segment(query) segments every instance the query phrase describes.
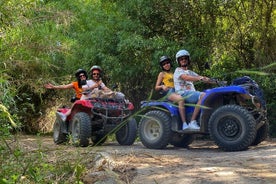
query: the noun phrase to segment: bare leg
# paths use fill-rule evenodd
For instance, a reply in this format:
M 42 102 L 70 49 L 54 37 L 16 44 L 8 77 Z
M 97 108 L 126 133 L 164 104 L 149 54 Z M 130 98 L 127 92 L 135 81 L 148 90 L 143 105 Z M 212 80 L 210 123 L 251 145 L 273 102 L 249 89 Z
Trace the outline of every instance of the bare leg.
M 181 118 L 182 122 L 186 122 L 185 111 L 184 104 L 184 100 L 183 99 L 178 102 L 179 111 Z
M 181 95 L 179 95 L 174 93 L 170 95 L 168 99 L 174 102 L 177 102 L 178 104 L 179 111 L 182 122 L 186 122 L 185 111 L 184 104 L 184 100 Z
M 202 93 L 200 96 L 200 97 L 197 103 L 193 113 L 192 116 L 191 121 L 196 120 L 196 118 L 198 115 L 200 110 L 200 106 L 202 101 L 202 99 L 205 95 L 205 93 Z

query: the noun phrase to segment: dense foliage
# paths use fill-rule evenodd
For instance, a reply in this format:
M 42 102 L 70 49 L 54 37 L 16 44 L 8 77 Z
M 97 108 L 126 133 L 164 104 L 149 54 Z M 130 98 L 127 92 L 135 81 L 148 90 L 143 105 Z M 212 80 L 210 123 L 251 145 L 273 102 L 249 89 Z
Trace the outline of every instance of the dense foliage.
M 57 172 L 51 165 L 31 165 L 29 171 L 20 158 L 21 150 L 11 152 L 4 147 L 8 144 L 5 140 L 14 128 L 21 127 L 24 131 L 33 133 L 50 131 L 51 127 L 45 128 L 44 118 L 49 115 L 53 116 L 56 106 L 68 101 L 73 92 L 59 92 L 45 89 L 43 85 L 48 82 L 59 84 L 67 84 L 74 80 L 74 71 L 79 68 L 89 69 L 94 64 L 100 65 L 105 71 L 104 80 L 106 84 L 111 85 L 117 83 L 121 91 L 125 93 L 138 109 L 140 101 L 150 97 L 158 73 L 160 69 L 157 63 L 160 56 L 168 55 L 174 59 L 175 53 L 180 49 L 185 48 L 191 53 L 192 61 L 192 69 L 201 74 L 230 81 L 239 76 L 248 75 L 257 81 L 264 90 L 267 103 L 270 126 L 270 136 L 276 136 L 276 99 L 275 95 L 276 87 L 276 78 L 275 74 L 276 66 L 276 12 L 274 0 L 234 0 L 230 1 L 220 0 L 180 0 L 166 1 L 138 0 L 134 1 L 120 0 L 101 1 L 97 0 L 24 0 L 1 0 L 0 5 L 0 100 L 0 136 L 2 143 L 0 147 L 1 158 L 0 162 L 4 163 L 5 158 L 9 158 L 8 162 L 17 164 L 6 168 L 6 173 L 1 172 L 1 178 L 13 172 L 9 169 L 14 169 L 18 171 L 11 176 L 10 181 L 2 180 L 1 183 L 18 182 L 21 176 L 20 172 L 30 176 L 29 181 L 38 182 L 43 182 L 43 175 L 38 174 L 47 170 Z M 68 174 L 80 166 L 76 164 L 75 168 L 68 168 Z M 42 157 L 41 153 L 35 153 L 39 162 Z M 207 62 L 211 66 L 207 71 L 204 66 Z M 198 84 L 199 89 L 205 87 Z
M 177 50 L 184 48 L 190 51 L 193 62 L 192 69 L 202 74 L 231 81 L 235 77 L 243 75 L 249 75 L 259 82 L 264 90 L 268 100 L 269 112 L 275 105 L 275 98 L 272 94 L 275 90 L 275 59 L 276 35 L 275 2 L 266 0 L 250 1 L 233 0 L 235 1 L 206 0 L 167 1 L 163 0 L 156 2 L 148 0 L 130 1 L 119 0 L 115 1 L 80 0 L 76 1 L 33 0 L 23 1 L 19 4 L 14 0 L 3 0 L 0 7 L 0 33 L 1 63 L 0 67 L 1 87 L 1 104 L 7 108 L 10 114 L 19 120 L 27 131 L 39 131 L 34 127 L 37 122 L 44 114 L 48 101 L 54 97 L 67 95 L 43 89 L 43 84 L 49 81 L 59 84 L 66 84 L 74 80 L 73 74 L 76 69 L 81 68 L 88 70 L 94 64 L 101 65 L 105 72 L 104 81 L 110 85 L 117 83 L 122 91 L 134 102 L 137 108 L 140 101 L 145 99 L 151 93 L 159 69 L 157 62 L 160 56 L 166 54 L 173 58 Z M 273 126 L 276 120 L 271 112 L 270 120 Z M 206 61 L 211 65 L 210 71 L 204 68 Z M 2 115 L 3 122 L 7 120 L 6 116 Z
M 250 1 L 223 1 L 217 0 L 207 1 L 203 0 L 169 1 L 162 0 L 157 2 L 147 0 L 131 1 L 118 0 L 111 1 L 83 0 L 74 1 L 34 0 L 23 1 L 19 4 L 14 0 L 3 0 L 0 7 L 1 66 L 0 70 L 1 84 L 1 104 L 8 108 L 9 113 L 20 121 L 26 130 L 33 131 L 38 119 L 43 116 L 48 102 L 54 96 L 66 94 L 45 90 L 42 85 L 49 81 L 59 84 L 66 84 L 73 80 L 72 75 L 77 68 L 84 68 L 88 70 L 94 64 L 102 66 L 105 71 L 104 81 L 110 85 L 115 83 L 119 84 L 120 88 L 135 104 L 138 109 L 139 102 L 149 95 L 152 90 L 159 69 L 157 63 L 159 56 L 166 54 L 173 58 L 177 50 L 184 48 L 191 52 L 193 63 L 193 70 L 209 76 L 229 80 L 242 75 L 251 75 L 256 81 L 260 83 L 268 98 L 269 112 L 275 105 L 275 98 L 272 94 L 275 90 L 275 57 L 276 37 L 275 2 L 266 0 Z M 211 70 L 205 70 L 204 66 L 207 61 L 211 66 Z M 270 120 L 273 126 L 276 120 L 272 114 Z M 3 122 L 8 119 L 2 114 Z M 264 71 L 267 75 L 260 76 Z

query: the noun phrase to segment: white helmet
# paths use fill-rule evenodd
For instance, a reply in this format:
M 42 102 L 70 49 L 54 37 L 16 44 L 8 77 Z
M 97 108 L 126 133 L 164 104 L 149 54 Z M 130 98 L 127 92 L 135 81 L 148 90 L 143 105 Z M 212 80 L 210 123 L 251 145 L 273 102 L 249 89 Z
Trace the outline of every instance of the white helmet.
M 183 56 L 187 56 L 190 57 L 190 55 L 188 51 L 186 50 L 179 50 L 176 54 L 176 60 L 178 63 L 178 59 Z
M 100 74 L 102 72 L 102 68 L 101 67 L 97 65 L 93 65 L 90 69 L 89 71 L 92 75 L 93 70 L 99 70 Z
M 178 60 L 179 58 L 184 56 L 188 57 L 188 65 L 189 65 L 191 60 L 190 55 L 191 54 L 187 51 L 183 49 L 184 50 L 179 50 L 176 54 L 175 56 L 176 62 L 178 65 L 179 67 L 180 65 L 180 64 Z

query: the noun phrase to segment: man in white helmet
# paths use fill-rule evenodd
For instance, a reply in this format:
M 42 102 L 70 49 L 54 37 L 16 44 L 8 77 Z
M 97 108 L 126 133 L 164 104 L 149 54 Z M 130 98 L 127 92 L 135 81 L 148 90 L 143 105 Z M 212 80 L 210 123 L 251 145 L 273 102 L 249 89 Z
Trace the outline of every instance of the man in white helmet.
M 123 93 L 119 92 L 115 92 L 113 91 L 104 84 L 101 78 L 102 72 L 102 70 L 100 66 L 95 65 L 93 66 L 92 66 L 89 72 L 92 78 L 91 80 L 88 80 L 86 85 L 81 88 L 84 90 L 84 94 L 82 95 L 81 100 L 86 100 L 86 99 L 98 97 L 99 98 L 112 98 L 116 99 L 123 100 L 125 99 L 125 95 Z
M 87 81 L 87 85 L 83 86 L 82 89 L 84 90 L 84 94 L 82 96 L 81 100 L 83 100 L 91 98 L 93 96 L 98 97 L 100 96 L 100 92 L 111 92 L 109 93 L 113 92 L 105 85 L 101 79 L 102 70 L 100 66 L 95 65 L 93 66 L 92 66 L 89 72 L 89 75 L 90 73 L 92 79 Z
M 179 94 L 185 99 L 185 103 L 190 103 L 200 105 L 203 97 L 204 97 L 205 93 L 197 91 L 195 89 L 193 82 L 198 81 L 208 82 L 210 78 L 202 76 L 201 76 L 196 73 L 187 69 L 191 61 L 190 60 L 190 55 L 188 51 L 184 50 L 179 50 L 176 54 L 176 62 L 178 63 L 178 67 L 175 69 L 174 76 L 174 80 L 175 92 Z M 199 106 L 196 106 L 193 113 L 191 119 L 191 121 L 188 125 L 187 122 L 183 122 L 183 130 L 188 129 L 199 130 L 200 128 L 196 120 L 197 116 L 199 112 L 200 108 Z

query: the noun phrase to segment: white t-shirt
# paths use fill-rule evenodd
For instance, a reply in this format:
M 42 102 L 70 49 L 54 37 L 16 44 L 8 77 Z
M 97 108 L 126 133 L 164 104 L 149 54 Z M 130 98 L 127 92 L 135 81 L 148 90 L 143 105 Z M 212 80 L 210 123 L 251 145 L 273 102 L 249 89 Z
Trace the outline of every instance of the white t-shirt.
M 84 92 L 91 87 L 96 84 L 96 82 L 92 80 L 87 80 L 87 84 L 82 86 L 82 88 Z M 102 90 L 98 88 L 94 88 L 92 91 L 88 91 L 87 94 L 82 94 L 81 100 L 82 100 L 86 99 L 91 98 L 91 93 L 92 95 L 93 91 L 100 90 Z M 102 82 L 100 86 L 102 88 L 106 87 L 104 86 L 106 85 Z
M 181 78 L 181 75 L 185 75 L 198 76 L 198 74 L 194 72 L 189 70 L 185 70 L 180 67 L 178 67 L 175 69 L 174 76 L 174 85 L 176 93 L 181 94 L 188 90 L 191 91 L 196 91 L 194 85 L 192 81 L 186 81 Z
M 92 80 L 87 80 L 87 84 L 85 84 L 89 87 L 90 87 L 96 84 L 96 82 Z M 100 86 L 102 87 L 100 88 L 103 88 L 105 87 L 105 85 L 102 81 Z M 98 89 L 98 90 L 100 89 L 96 88 L 94 89 Z

